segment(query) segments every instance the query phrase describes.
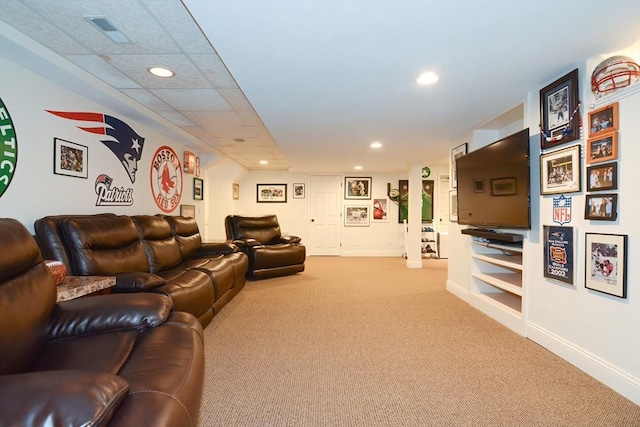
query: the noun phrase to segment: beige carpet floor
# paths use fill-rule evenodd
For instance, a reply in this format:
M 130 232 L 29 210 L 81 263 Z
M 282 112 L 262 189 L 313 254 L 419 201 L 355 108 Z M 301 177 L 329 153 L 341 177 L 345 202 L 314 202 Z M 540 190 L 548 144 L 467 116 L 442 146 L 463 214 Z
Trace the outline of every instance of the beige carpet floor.
M 200 416 L 200 426 L 310 426 L 640 426 L 640 407 L 533 342 L 516 334 L 471 307 L 445 290 L 447 260 L 424 260 L 424 269 L 407 269 L 403 258 L 308 257 L 304 274 L 252 282 L 217 315 L 205 331 L 206 368 L 205 388 Z

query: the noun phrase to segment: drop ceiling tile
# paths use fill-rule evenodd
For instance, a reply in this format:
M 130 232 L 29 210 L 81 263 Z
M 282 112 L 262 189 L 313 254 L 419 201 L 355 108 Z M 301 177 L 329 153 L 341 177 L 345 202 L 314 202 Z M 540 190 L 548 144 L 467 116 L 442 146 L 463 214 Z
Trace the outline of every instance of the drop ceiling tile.
M 220 88 L 237 89 L 239 88 L 236 82 L 220 58 L 212 48 L 210 54 L 190 54 L 189 57 L 193 62 L 204 74 L 215 88 Z
M 208 130 L 218 138 L 226 137 L 233 138 L 245 138 L 254 136 L 244 125 L 239 115 L 233 111 L 183 111 L 183 114 L 192 121 L 204 129 Z
M 161 100 L 149 91 L 145 89 L 121 89 L 121 92 L 135 100 L 145 106 L 155 111 L 162 110 L 173 110 L 173 108 Z
M 148 88 L 211 88 L 212 86 L 200 71 L 182 54 L 140 54 L 138 55 L 109 55 L 111 64 L 142 86 Z M 160 66 L 171 69 L 175 74 L 172 78 L 163 78 L 152 75 L 148 71 L 149 67 Z
M 255 112 L 252 106 L 247 99 L 244 94 L 239 88 L 232 89 L 226 88 L 222 89 L 217 89 L 220 94 L 227 102 L 230 105 L 235 109 L 241 111 L 246 111 L 251 113 Z
M 189 120 L 183 115 L 176 111 L 157 111 L 158 115 L 159 114 L 176 125 L 182 127 L 193 127 L 194 123 Z
M 184 114 L 195 112 L 206 112 L 210 110 L 217 112 L 231 109 L 228 105 L 218 94 L 215 90 L 211 89 L 151 89 L 152 93 L 177 110 L 184 111 Z M 201 125 L 198 121 L 193 121 Z
M 106 83 L 116 88 L 141 88 L 138 84 L 129 78 L 123 73 L 104 60 L 102 57 L 95 55 L 66 55 L 65 57 L 70 61 L 102 80 Z

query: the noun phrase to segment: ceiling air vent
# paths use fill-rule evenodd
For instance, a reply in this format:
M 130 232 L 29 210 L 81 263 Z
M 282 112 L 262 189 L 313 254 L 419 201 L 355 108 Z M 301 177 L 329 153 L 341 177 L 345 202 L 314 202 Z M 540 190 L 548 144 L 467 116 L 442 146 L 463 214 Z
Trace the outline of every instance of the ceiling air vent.
M 105 16 L 85 16 L 84 18 L 90 22 L 104 34 L 110 39 L 114 42 L 120 44 L 125 44 L 132 43 L 130 39 L 118 28 Z

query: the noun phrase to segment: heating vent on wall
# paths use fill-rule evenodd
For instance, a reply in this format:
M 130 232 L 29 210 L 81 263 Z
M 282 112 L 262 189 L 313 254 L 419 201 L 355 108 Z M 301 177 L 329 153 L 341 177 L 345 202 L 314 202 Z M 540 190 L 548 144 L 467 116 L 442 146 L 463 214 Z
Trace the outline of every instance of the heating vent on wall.
M 83 16 L 104 34 L 115 43 L 122 44 L 132 43 L 130 39 L 118 28 L 105 16 Z

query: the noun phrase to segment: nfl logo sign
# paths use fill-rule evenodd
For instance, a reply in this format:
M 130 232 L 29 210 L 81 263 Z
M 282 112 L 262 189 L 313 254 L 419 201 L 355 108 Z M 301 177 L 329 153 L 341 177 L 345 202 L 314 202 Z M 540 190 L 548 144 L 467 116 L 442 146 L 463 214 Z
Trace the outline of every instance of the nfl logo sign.
M 563 195 L 558 198 L 553 198 L 553 222 L 562 225 L 571 222 L 571 208 L 572 202 L 571 197 L 568 198 Z

